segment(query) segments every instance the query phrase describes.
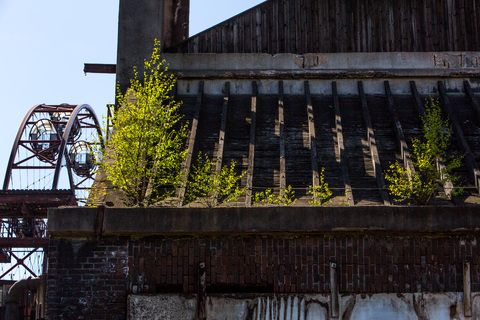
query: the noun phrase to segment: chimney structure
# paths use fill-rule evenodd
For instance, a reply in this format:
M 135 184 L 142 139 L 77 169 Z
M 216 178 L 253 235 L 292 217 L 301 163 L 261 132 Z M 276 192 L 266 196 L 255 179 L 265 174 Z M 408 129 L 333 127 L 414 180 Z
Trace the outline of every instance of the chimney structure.
M 190 0 L 120 0 L 119 17 L 118 45 L 117 56 L 117 66 L 116 77 L 122 91 L 126 88 L 132 75 L 132 67 L 136 66 L 141 70 L 143 65 L 143 61 L 151 55 L 154 39 L 156 38 L 160 40 L 163 49 L 178 44 L 188 38 L 189 30 L 189 22 Z

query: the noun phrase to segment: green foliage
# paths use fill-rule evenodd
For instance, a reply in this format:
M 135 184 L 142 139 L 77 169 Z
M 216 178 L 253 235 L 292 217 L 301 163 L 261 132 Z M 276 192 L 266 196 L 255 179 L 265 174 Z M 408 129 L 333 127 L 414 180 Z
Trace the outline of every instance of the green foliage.
M 253 201 L 254 205 L 261 206 L 286 206 L 293 205 L 296 201 L 295 196 L 295 192 L 292 186 L 290 185 L 283 190 L 280 190 L 279 194 L 274 193 L 273 189 L 267 189 L 261 192 L 254 193 Z
M 458 177 L 451 173 L 461 166 L 461 158 L 449 156 L 447 151 L 451 141 L 451 130 L 448 121 L 443 119 L 441 109 L 438 100 L 431 98 L 426 105 L 426 112 L 422 119 L 422 131 L 423 135 L 422 140 L 417 139 L 413 139 L 412 162 L 414 169 L 404 167 L 398 163 L 392 163 L 386 173 L 385 177 L 389 184 L 388 188 L 390 193 L 394 198 L 398 202 L 414 203 L 424 205 L 429 203 L 434 196 L 443 189 L 443 186 L 447 181 L 458 182 Z M 451 195 L 455 195 L 462 193 L 462 189 L 456 189 Z M 440 169 L 438 162 L 442 160 L 445 164 L 445 168 Z
M 211 161 L 207 155 L 203 155 L 199 152 L 196 163 L 192 168 L 188 182 L 186 196 L 186 202 L 189 203 L 197 201 L 209 207 L 213 207 L 218 205 L 235 201 L 245 192 L 245 188 L 240 187 L 241 180 L 245 173 L 237 174 L 236 164 L 233 160 L 229 165 L 223 165 L 219 173 L 215 173 L 215 163 Z
M 309 203 L 314 206 L 320 206 L 326 203 L 327 200 L 330 199 L 333 194 L 334 193 L 330 190 L 329 185 L 325 178 L 325 168 L 322 168 L 320 172 L 319 179 L 319 185 L 317 186 L 309 186 L 308 189 L 308 194 L 312 196 L 312 201 L 311 199 Z
M 172 93 L 176 80 L 172 74 L 168 73 L 167 62 L 160 57 L 160 42 L 156 39 L 150 60 L 144 62 L 143 78 L 139 77 L 138 69 L 134 68 L 134 75 L 130 82 L 129 88 L 125 93 L 119 92 L 117 98 L 118 104 L 112 136 L 108 142 L 102 167 L 115 188 L 122 190 L 126 198 L 126 205 L 133 206 L 146 206 L 154 204 L 171 194 L 180 181 L 181 163 L 185 160 L 186 152 L 184 144 L 187 134 L 187 126 L 181 124 L 182 117 L 179 111 L 180 103 L 174 101 Z

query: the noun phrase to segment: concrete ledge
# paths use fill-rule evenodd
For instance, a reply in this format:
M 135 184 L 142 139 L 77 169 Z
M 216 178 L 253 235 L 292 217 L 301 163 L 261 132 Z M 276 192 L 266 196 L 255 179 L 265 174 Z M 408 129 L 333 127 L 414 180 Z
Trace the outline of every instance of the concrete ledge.
M 470 52 L 391 52 L 359 53 L 320 53 L 299 55 L 295 54 L 278 54 L 274 55 L 268 54 L 245 53 L 227 54 L 164 54 L 163 57 L 169 62 L 171 71 L 191 70 L 233 70 L 286 70 L 290 71 L 297 70 L 336 70 L 340 69 L 361 70 L 392 69 L 396 70 L 403 69 L 478 69 L 480 61 L 480 50 Z
M 260 80 L 270 79 L 275 80 L 302 80 L 319 79 L 332 80 L 355 79 L 428 79 L 433 78 L 438 79 L 461 78 L 480 78 L 480 68 L 470 69 L 455 68 L 453 69 L 433 69 L 340 69 L 310 70 L 210 70 L 184 70 L 176 71 L 175 74 L 179 80 L 213 80 L 217 79 Z
M 48 214 L 50 235 L 54 237 L 89 237 L 99 233 L 105 236 L 127 236 L 140 237 L 156 235 L 184 235 L 259 234 L 354 232 L 421 233 L 468 233 L 480 231 L 480 207 L 377 207 L 276 207 L 195 209 L 181 208 L 107 208 L 103 210 L 83 208 L 62 208 L 50 209 Z M 100 224 L 103 228 L 96 228 Z
M 94 209 L 82 207 L 64 207 L 62 208 L 48 209 L 48 231 L 50 235 L 54 235 L 58 232 L 61 234 L 71 237 L 82 237 L 87 235 L 89 236 L 95 234 L 96 220 L 99 212 L 98 209 Z

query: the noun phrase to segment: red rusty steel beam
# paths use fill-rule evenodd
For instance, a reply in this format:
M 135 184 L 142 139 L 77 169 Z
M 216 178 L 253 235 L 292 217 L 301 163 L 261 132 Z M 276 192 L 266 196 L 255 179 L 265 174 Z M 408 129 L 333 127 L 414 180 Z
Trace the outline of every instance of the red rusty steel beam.
M 55 169 L 55 166 L 35 166 L 25 165 L 23 166 L 15 164 L 12 168 L 15 169 Z
M 42 248 L 47 249 L 49 244 L 49 239 L 47 238 L 0 238 L 0 248 Z
M 39 217 L 46 217 L 47 209 L 51 207 L 55 207 L 71 205 L 77 205 L 77 203 L 73 191 L 68 190 L 50 191 L 26 191 L 0 191 L 0 217 L 4 218 L 32 216 Z
M 112 74 L 116 74 L 116 65 L 114 64 L 100 64 L 86 63 L 84 64 L 84 68 L 83 70 L 85 74 L 90 73 Z
M 17 257 L 12 251 L 11 256 L 16 259 L 16 262 L 6 271 L 1 275 L 0 274 L 0 279 L 2 279 L 17 267 L 22 266 L 30 273 L 35 277 L 37 276 L 34 272 L 29 269 L 24 263 L 25 260 L 30 256 L 37 251 L 37 248 L 35 248 L 22 258 Z

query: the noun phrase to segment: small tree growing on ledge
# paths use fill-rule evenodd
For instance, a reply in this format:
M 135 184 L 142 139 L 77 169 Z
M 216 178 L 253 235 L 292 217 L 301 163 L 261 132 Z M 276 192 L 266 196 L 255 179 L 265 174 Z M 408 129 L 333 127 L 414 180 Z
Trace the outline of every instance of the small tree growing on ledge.
M 412 161 L 415 171 L 404 167 L 398 163 L 393 163 L 387 171 L 385 177 L 389 184 L 389 191 L 396 201 L 409 203 L 413 202 L 420 205 L 428 204 L 431 200 L 439 191 L 443 189 L 443 185 L 448 181 L 454 182 L 460 180 L 451 172 L 461 166 L 461 158 L 448 156 L 447 151 L 451 141 L 451 130 L 448 121 L 443 119 L 441 109 L 438 100 L 431 98 L 426 105 L 425 115 L 422 118 L 422 131 L 423 135 L 422 140 L 416 139 L 413 140 L 413 148 Z M 445 169 L 439 169 L 438 159 L 444 159 L 445 163 Z M 452 195 L 458 194 L 462 193 L 462 189 L 455 189 Z
M 245 172 L 238 174 L 235 161 L 231 161 L 229 165 L 223 165 L 219 172 L 215 172 L 215 165 L 206 154 L 198 153 L 196 164 L 193 167 L 189 177 L 186 198 L 187 203 L 198 202 L 208 207 L 213 207 L 235 201 L 245 192 L 245 188 L 240 187 L 241 180 Z
M 115 188 L 122 190 L 125 195 L 126 205 L 133 206 L 149 206 L 161 200 L 170 194 L 180 181 L 181 165 L 186 155 L 185 142 L 187 134 L 186 125 L 181 124 L 182 117 L 179 111 L 180 103 L 173 100 L 172 93 L 176 80 L 172 74 L 168 73 L 168 68 L 165 60 L 160 57 L 160 42 L 156 39 L 150 60 L 144 61 L 144 68 L 143 79 L 139 77 L 138 70 L 134 67 L 134 75 L 126 92 L 119 92 L 117 98 L 119 107 L 116 113 L 113 134 L 108 142 L 103 163 L 103 167 L 108 178 Z
M 312 196 L 312 200 L 308 202 L 313 206 L 320 206 L 326 204 L 333 194 L 334 193 L 330 190 L 328 182 L 326 181 L 325 172 L 325 168 L 322 168 L 319 175 L 319 185 L 317 186 L 309 186 L 308 189 L 308 194 Z
M 256 206 L 289 206 L 295 204 L 296 200 L 295 196 L 295 192 L 292 186 L 290 184 L 285 188 L 280 190 L 277 195 L 272 189 L 268 188 L 263 191 L 255 193 L 253 199 L 253 204 Z

